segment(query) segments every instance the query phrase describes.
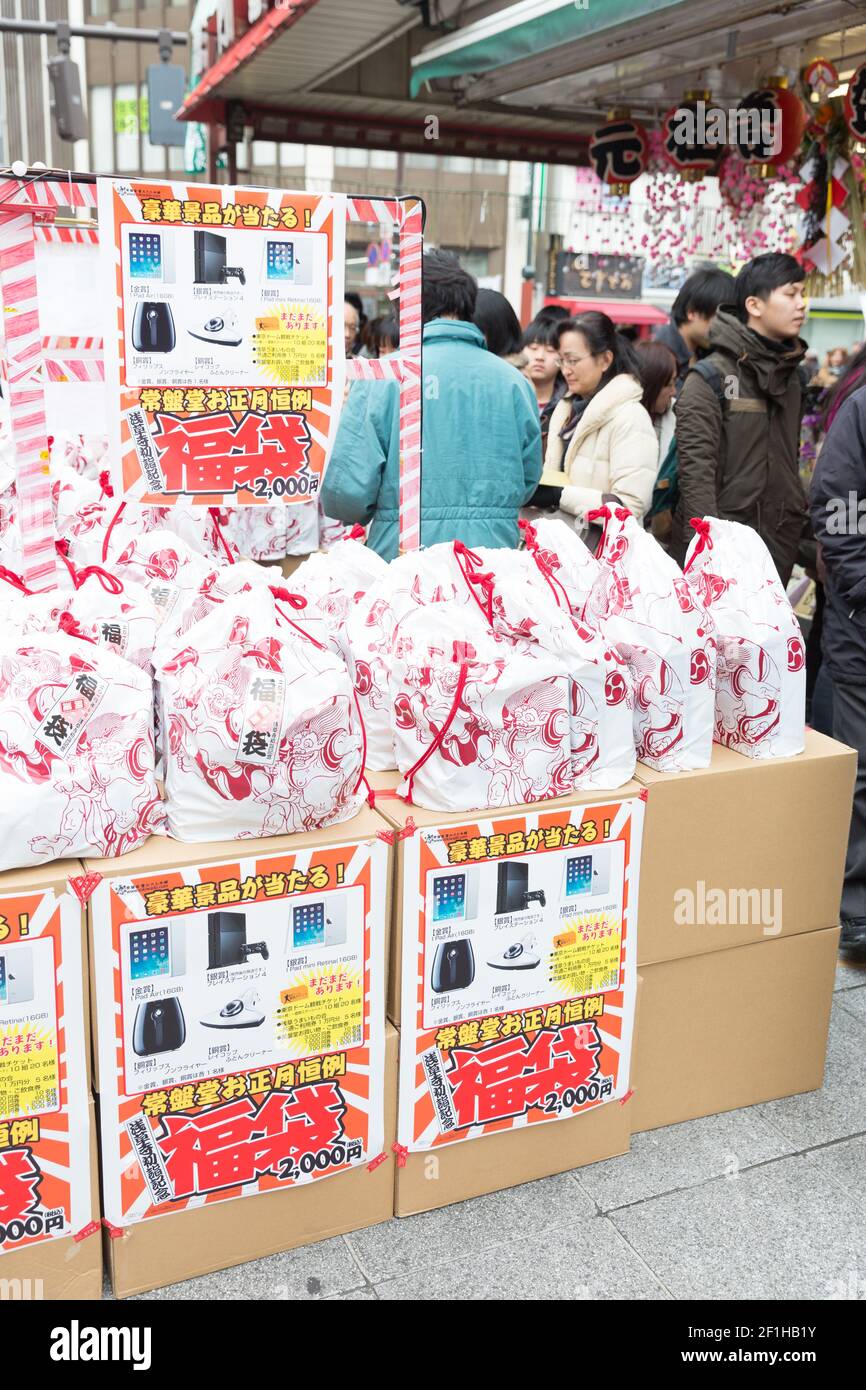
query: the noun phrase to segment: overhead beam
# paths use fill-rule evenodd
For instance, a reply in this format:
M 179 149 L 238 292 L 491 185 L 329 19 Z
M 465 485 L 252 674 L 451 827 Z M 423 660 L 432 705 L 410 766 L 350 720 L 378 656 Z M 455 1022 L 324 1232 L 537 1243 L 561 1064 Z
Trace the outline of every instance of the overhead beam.
M 540 53 L 534 57 L 500 67 L 466 84 L 463 96 L 464 104 L 493 99 L 578 73 L 587 76 L 596 67 L 645 53 L 648 48 L 668 47 L 678 42 L 698 39 L 718 30 L 722 22 L 718 0 L 690 0 L 678 10 L 662 12 L 653 19 L 635 21 Z M 725 31 L 772 12 L 777 13 L 787 42 L 792 21 L 801 9 L 809 12 L 811 31 L 826 32 L 838 22 L 836 11 L 845 16 L 850 26 L 854 12 L 849 4 L 834 0 L 793 0 L 770 6 L 766 0 L 727 0 L 724 12 Z

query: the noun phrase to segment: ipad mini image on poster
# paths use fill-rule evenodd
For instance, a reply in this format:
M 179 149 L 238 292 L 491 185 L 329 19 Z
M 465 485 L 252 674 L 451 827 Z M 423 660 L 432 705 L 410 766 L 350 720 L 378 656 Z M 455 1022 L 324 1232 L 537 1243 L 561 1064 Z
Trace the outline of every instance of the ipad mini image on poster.
M 328 362 L 328 236 L 315 232 L 191 226 L 124 224 L 120 230 L 123 308 L 124 368 L 123 387 L 197 389 L 286 385 L 313 387 L 326 385 Z
M 615 841 L 432 869 L 427 872 L 424 905 L 426 929 L 423 956 L 423 1026 L 427 1028 L 505 1011 L 542 1006 L 585 993 L 619 989 L 622 984 L 623 906 L 625 844 Z
M 240 903 L 122 923 L 120 944 L 125 1095 L 135 1095 L 158 1087 L 186 1085 L 220 1073 L 241 1071 L 317 1054 L 356 1047 L 364 1043 L 364 889 L 358 885 L 263 902 Z
M 57 1007 L 54 944 L 50 937 L 34 938 L 9 944 L 0 942 L 0 1119 L 49 1113 L 60 1109 L 60 1059 L 58 1045 Z

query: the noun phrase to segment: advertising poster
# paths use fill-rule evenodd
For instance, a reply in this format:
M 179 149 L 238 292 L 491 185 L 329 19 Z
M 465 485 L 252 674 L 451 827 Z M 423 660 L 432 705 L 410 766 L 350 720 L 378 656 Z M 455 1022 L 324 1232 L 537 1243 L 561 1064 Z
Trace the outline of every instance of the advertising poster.
M 104 1189 L 107 1218 L 119 1226 L 193 1205 L 292 1187 L 368 1162 L 381 1151 L 384 1132 L 384 1044 L 382 903 L 387 891 L 387 848 L 379 841 L 255 857 L 175 871 L 156 870 L 125 879 L 102 880 L 91 900 L 100 1026 L 99 1046 Z
M 202 505 L 288 503 L 315 499 L 336 429 L 343 395 L 344 355 L 342 327 L 346 212 L 343 197 L 241 187 L 100 179 L 98 197 L 102 277 L 115 291 L 105 307 L 106 381 L 113 419 L 113 459 L 120 493 L 142 502 L 165 505 L 182 499 Z
M 636 913 L 643 801 L 630 799 L 420 830 L 405 842 L 399 1140 L 413 1152 L 516 1127 L 570 1117 L 626 1095 L 636 994 Z
M 57 894 L 50 888 L 22 889 L 13 896 L 0 894 L 0 1254 L 79 1232 L 91 1222 L 90 1145 L 82 963 L 81 906 L 71 893 Z

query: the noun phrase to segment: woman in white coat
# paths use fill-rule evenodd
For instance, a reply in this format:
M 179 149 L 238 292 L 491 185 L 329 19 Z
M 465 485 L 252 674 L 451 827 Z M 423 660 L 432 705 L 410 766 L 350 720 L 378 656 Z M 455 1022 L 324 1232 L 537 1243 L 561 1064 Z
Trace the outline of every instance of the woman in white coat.
M 560 489 L 559 509 L 584 538 L 590 539 L 586 514 L 606 502 L 626 506 L 641 522 L 650 503 L 658 466 L 659 444 L 650 415 L 641 403 L 643 392 L 637 358 L 629 343 L 617 333 L 613 322 L 604 313 L 592 311 L 562 322 L 557 329 L 557 349 L 568 392 L 554 412 L 550 424 L 544 470 L 540 483 L 543 488 Z M 545 494 L 553 503 L 556 494 Z

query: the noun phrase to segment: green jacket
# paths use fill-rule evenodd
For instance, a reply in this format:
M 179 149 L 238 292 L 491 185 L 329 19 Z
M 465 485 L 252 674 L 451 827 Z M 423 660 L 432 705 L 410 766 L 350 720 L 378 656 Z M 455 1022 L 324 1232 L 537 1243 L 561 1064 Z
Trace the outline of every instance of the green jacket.
M 423 329 L 421 515 L 421 541 L 424 546 L 459 539 L 469 546 L 516 547 L 519 540 L 518 513 L 535 491 L 543 467 L 538 406 L 530 385 L 517 369 L 487 351 L 482 333 L 470 322 L 435 318 Z M 356 382 L 348 394 L 320 496 L 325 513 L 347 523 L 371 524 L 367 543 L 387 561 L 398 554 L 398 502 L 399 390 L 395 382 Z
M 798 367 L 807 347 L 800 338 L 777 348 L 741 322 L 732 307 L 720 308 L 710 329 L 710 351 L 701 364 L 715 367 L 721 379 L 721 398 L 697 371 L 690 370 L 676 404 L 676 437 L 680 499 L 674 520 L 671 552 L 681 564 L 693 534 L 689 519 L 709 515 L 746 524 L 759 533 L 769 549 L 784 584 L 790 577 L 806 518 L 806 498 L 799 475 L 799 440 L 801 389 Z

